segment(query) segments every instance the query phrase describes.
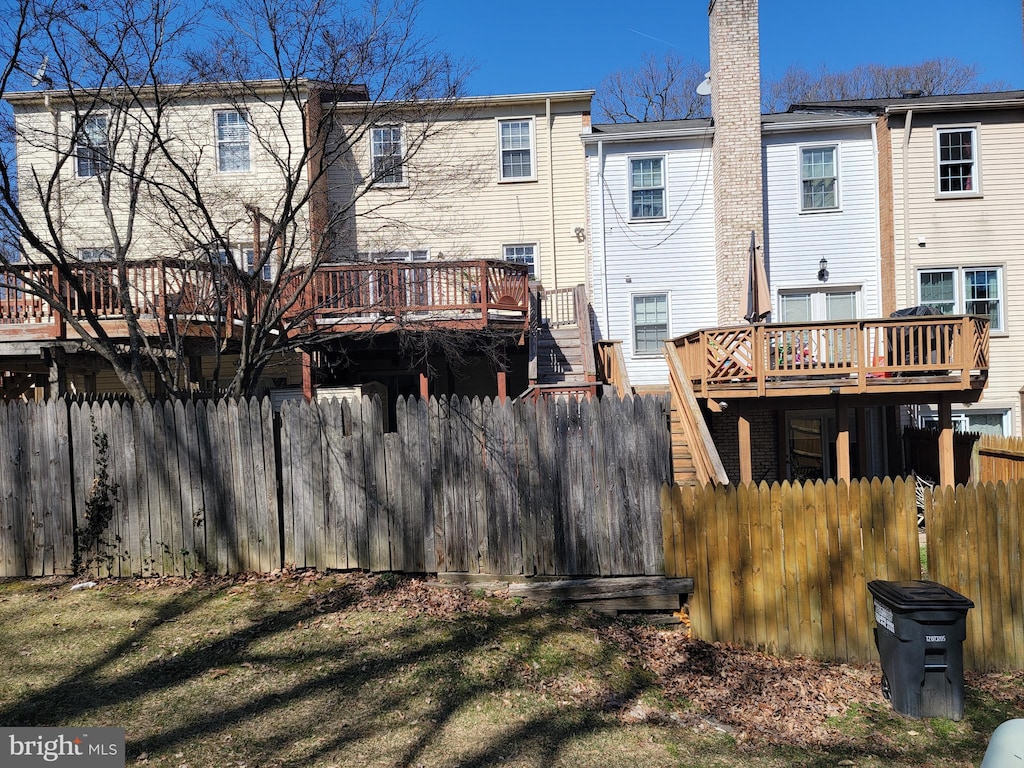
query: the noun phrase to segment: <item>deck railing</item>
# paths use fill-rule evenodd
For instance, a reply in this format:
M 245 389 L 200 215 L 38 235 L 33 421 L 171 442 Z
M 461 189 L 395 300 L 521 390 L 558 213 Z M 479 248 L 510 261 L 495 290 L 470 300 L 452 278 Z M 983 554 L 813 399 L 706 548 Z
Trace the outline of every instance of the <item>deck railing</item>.
M 836 379 L 844 390 L 865 391 L 894 377 L 959 377 L 963 389 L 972 387 L 972 376 L 985 376 L 989 365 L 989 320 L 978 316 L 925 316 L 794 324 L 759 324 L 700 330 L 672 341 L 698 396 L 707 397 L 709 392 L 721 388 L 754 390 L 755 395 L 764 395 L 766 390 L 815 379 Z
M 468 261 L 365 264 L 326 264 L 317 268 L 291 310 L 291 314 L 306 314 L 324 321 L 345 322 L 358 318 L 399 320 L 403 318 L 424 319 L 430 314 L 436 319 L 468 314 L 486 321 L 491 312 L 506 313 L 525 322 L 528 314 L 528 272 L 526 266 L 496 261 Z M 302 274 L 296 273 L 292 280 L 302 280 Z
M 57 338 L 64 332 L 59 318 L 47 302 L 33 292 L 32 283 L 51 286 L 67 303 L 72 318 L 124 319 L 127 297 L 137 317 L 231 323 L 259 312 L 266 286 L 229 268 L 181 260 L 141 260 L 122 265 L 112 262 L 77 263 L 61 274 L 52 266 L 19 266 L 0 272 L 0 326 L 31 326 Z M 430 319 L 471 315 L 484 324 L 489 318 L 504 317 L 525 323 L 528 315 L 528 275 L 526 266 L 501 262 L 483 261 L 374 264 L 327 264 L 319 267 L 308 282 L 303 281 L 301 270 L 284 278 L 280 299 L 290 305 L 289 316 L 301 315 L 343 323 L 360 317 Z M 245 312 L 246 298 L 253 300 L 251 312 Z

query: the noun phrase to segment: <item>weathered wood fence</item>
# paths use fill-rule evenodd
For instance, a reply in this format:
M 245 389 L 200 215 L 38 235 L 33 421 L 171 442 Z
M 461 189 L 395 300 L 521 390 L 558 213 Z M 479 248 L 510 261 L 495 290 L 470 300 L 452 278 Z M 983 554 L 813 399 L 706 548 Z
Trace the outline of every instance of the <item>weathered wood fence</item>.
M 395 432 L 384 433 L 379 400 L 287 404 L 276 418 L 268 401 L 210 402 L 0 405 L 0 577 L 69 573 L 75 551 L 75 534 L 86 525 L 87 502 L 108 486 L 113 514 L 100 544 L 87 554 L 97 575 L 186 575 L 197 572 L 269 571 L 284 566 L 386 571 L 487 573 L 497 575 L 655 575 L 664 569 L 658 488 L 669 476 L 669 436 L 664 398 L 505 403 L 463 399 L 399 400 Z
M 875 661 L 873 603 L 866 584 L 874 578 L 897 581 L 922 578 L 914 480 L 877 480 L 842 483 L 828 482 L 693 488 L 667 486 L 662 489 L 667 577 L 687 575 L 695 579 L 690 604 L 694 633 L 703 639 L 736 643 L 775 651 L 848 661 Z M 975 669 L 1024 668 L 1024 577 L 1021 570 L 1021 535 L 1024 531 L 1024 485 L 999 483 L 936 490 L 926 496 L 928 578 L 949 586 L 973 600 L 977 607 L 968 613 L 964 663 Z

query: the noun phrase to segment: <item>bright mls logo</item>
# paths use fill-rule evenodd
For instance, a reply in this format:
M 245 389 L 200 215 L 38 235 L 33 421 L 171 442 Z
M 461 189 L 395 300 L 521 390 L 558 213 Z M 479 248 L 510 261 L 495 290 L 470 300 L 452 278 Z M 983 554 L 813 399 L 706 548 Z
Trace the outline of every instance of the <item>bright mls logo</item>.
M 14 768 L 29 768 L 33 766 L 74 766 L 78 768 L 125 768 L 125 730 L 121 728 L 40 728 L 18 727 L 14 728 L 0 728 L 0 759 L 0 764 Z

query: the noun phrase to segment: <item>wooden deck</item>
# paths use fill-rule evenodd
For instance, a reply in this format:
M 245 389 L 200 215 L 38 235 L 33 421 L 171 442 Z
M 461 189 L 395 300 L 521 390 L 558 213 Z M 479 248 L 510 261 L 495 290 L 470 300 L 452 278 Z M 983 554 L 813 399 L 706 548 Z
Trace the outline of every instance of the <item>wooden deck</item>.
M 179 260 L 149 260 L 119 266 L 114 262 L 79 263 L 61 272 L 50 266 L 25 266 L 0 274 L 0 343 L 80 338 L 72 325 L 33 291 L 33 286 L 53 286 L 66 301 L 71 318 L 85 322 L 92 317 L 113 339 L 127 336 L 129 311 L 135 314 L 146 333 L 154 337 L 177 324 L 179 334 L 208 336 L 213 325 L 220 325 L 227 336 L 262 312 L 271 284 L 232 269 Z M 526 327 L 530 310 L 527 267 L 499 261 L 471 261 L 369 264 L 325 264 L 308 277 L 300 269 L 280 278 L 279 298 L 282 318 L 292 334 L 389 332 L 401 327 L 487 328 Z
M 700 330 L 671 341 L 697 397 L 707 400 L 754 398 L 785 398 L 844 395 L 876 395 L 908 402 L 917 396 L 934 399 L 937 393 L 961 393 L 975 400 L 987 384 L 989 361 L 989 325 L 987 319 L 974 316 L 924 316 L 851 321 L 835 323 L 761 324 Z

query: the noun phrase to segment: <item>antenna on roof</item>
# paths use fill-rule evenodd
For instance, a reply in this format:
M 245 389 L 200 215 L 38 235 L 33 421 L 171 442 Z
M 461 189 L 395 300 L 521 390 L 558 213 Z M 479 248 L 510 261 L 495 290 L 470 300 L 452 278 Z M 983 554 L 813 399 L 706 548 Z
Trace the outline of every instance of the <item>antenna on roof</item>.
M 711 94 L 711 88 L 710 79 L 711 73 L 710 71 L 705 74 L 705 78 L 696 88 L 696 94 L 702 96 L 707 96 Z
M 38 87 L 41 83 L 45 82 L 49 85 L 52 85 L 52 81 L 46 75 L 46 70 L 48 63 L 48 54 L 44 54 L 41 64 L 33 76 L 30 81 L 32 87 Z

